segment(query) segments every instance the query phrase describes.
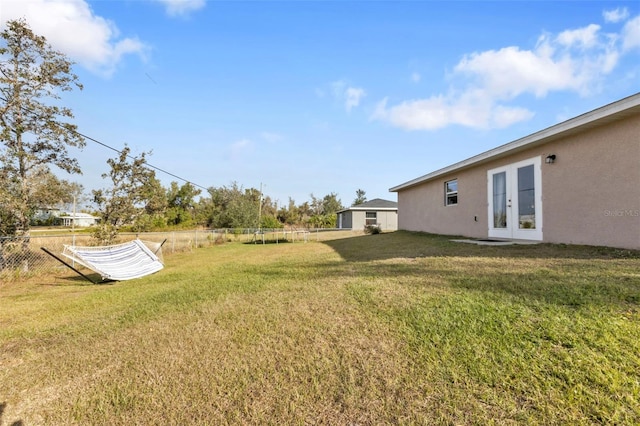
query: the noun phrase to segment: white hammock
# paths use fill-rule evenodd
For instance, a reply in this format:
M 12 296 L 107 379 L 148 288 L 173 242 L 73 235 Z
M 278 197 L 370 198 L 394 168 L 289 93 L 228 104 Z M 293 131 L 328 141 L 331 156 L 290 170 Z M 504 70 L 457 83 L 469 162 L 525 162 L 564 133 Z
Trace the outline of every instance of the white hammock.
M 86 267 L 101 275 L 103 280 L 107 279 L 119 281 L 139 278 L 157 272 L 163 268 L 163 264 L 156 254 L 151 250 L 141 240 L 137 239 L 129 242 L 110 246 L 86 247 L 65 245 L 62 255 L 81 265 Z M 161 244 L 151 242 L 160 248 Z

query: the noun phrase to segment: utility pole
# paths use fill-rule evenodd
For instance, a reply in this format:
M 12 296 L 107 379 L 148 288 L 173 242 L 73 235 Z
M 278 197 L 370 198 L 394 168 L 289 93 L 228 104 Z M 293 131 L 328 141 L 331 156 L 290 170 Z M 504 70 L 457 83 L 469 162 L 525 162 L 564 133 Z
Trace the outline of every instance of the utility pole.
M 263 185 L 261 181 L 260 186 L 259 202 L 258 221 L 258 229 L 261 230 L 261 219 L 262 201 L 262 197 Z
M 72 224 L 72 246 L 75 247 L 76 243 L 75 229 L 76 211 L 76 196 L 74 193 L 73 198 L 73 203 Z M 72 266 L 76 267 L 75 266 L 75 259 L 73 259 L 72 262 Z
M 72 246 L 76 247 L 75 246 L 75 231 L 76 211 L 76 196 L 74 193 L 73 198 L 73 204 L 72 223 L 71 221 L 72 229 Z

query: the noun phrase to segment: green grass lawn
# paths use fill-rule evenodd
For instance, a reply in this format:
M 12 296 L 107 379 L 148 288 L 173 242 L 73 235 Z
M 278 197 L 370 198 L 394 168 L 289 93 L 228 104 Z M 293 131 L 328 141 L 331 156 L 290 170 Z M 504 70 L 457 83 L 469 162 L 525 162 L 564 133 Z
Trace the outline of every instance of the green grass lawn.
M 231 243 L 165 257 L 166 269 L 154 275 L 133 281 L 94 285 L 70 275 L 0 285 L 0 424 L 250 424 L 640 424 L 640 253 L 635 251 L 556 245 L 482 246 L 454 243 L 443 237 L 416 233 L 399 232 L 315 242 L 260 245 Z

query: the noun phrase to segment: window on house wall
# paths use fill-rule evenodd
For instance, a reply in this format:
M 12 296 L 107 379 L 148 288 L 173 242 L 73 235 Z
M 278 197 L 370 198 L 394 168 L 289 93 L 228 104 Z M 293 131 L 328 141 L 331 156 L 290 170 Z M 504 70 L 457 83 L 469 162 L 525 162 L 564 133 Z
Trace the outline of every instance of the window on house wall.
M 366 212 L 365 225 L 370 226 L 368 225 L 376 226 L 377 224 L 377 212 Z
M 458 186 L 457 179 L 456 179 L 445 182 L 445 206 L 453 205 L 457 205 L 458 201 Z

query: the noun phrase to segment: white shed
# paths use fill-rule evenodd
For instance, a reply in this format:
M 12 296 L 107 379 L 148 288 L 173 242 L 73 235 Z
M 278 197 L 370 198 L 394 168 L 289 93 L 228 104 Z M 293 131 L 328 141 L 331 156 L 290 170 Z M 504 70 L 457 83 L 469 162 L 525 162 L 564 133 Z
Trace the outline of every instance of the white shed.
M 62 225 L 68 227 L 72 226 L 83 227 L 87 227 L 95 225 L 99 222 L 99 218 L 86 213 L 70 213 L 58 217 L 63 221 Z

